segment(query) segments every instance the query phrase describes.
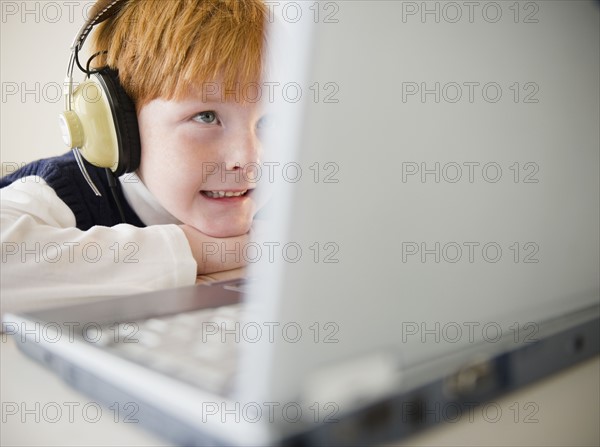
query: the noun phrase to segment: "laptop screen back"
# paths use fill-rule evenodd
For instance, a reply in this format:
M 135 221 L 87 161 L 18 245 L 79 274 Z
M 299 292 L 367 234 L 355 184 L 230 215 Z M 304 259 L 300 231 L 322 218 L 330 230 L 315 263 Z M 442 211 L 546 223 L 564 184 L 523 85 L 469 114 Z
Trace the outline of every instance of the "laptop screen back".
M 301 399 L 302 390 L 319 395 L 317 381 L 336 378 L 350 392 L 402 380 L 402 370 L 446 356 L 457 358 L 471 346 L 483 346 L 493 354 L 508 335 L 515 345 L 535 340 L 538 323 L 599 300 L 599 91 L 600 87 L 599 6 L 594 2 L 486 2 L 482 3 L 354 1 L 304 4 L 302 9 L 273 4 L 273 16 L 286 30 L 275 39 L 286 49 L 273 63 L 282 66 L 273 88 L 277 115 L 267 159 L 271 161 L 271 234 L 257 242 L 263 252 L 253 271 L 270 279 L 257 286 L 247 300 L 261 318 L 270 318 L 275 342 L 255 343 L 246 358 L 241 384 L 253 383 L 247 398 L 287 401 Z M 344 372 L 359 371 L 362 364 L 366 373 L 345 385 Z

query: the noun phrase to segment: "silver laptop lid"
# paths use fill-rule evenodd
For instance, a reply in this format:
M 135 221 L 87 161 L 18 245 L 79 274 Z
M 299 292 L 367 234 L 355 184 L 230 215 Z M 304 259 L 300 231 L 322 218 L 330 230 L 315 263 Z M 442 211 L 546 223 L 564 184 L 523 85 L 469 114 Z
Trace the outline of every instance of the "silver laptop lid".
M 269 281 L 258 284 L 247 299 L 261 321 L 248 321 L 263 328 L 261 342 L 248 344 L 240 385 L 245 399 L 284 402 L 313 399 L 322 407 L 346 394 L 360 399 L 443 374 L 429 367 L 417 380 L 405 373 L 417 365 L 449 357 L 448 365 L 465 360 L 477 345 L 490 354 L 536 339 L 538 323 L 598 301 L 599 277 L 599 10 L 596 2 L 486 2 L 482 3 L 354 1 L 315 3 L 272 3 L 273 16 L 286 30 L 274 40 L 284 44 L 285 57 L 274 88 L 278 119 L 270 152 L 273 216 L 271 234 L 246 253 L 258 274 L 268 274 Z

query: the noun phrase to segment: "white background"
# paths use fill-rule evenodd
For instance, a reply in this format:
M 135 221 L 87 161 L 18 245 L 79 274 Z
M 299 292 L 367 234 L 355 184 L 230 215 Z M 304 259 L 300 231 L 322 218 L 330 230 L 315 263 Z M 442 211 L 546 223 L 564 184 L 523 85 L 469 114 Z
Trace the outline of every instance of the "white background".
M 0 0 L 1 12 L 1 57 L 0 62 L 1 84 L 0 159 L 2 163 L 2 174 L 14 170 L 15 165 L 41 158 L 62 154 L 67 150 L 62 140 L 58 123 L 58 115 L 63 111 L 64 103 L 61 90 L 64 83 L 71 42 L 87 17 L 92 1 L 22 1 Z M 82 80 L 78 73 L 76 80 Z

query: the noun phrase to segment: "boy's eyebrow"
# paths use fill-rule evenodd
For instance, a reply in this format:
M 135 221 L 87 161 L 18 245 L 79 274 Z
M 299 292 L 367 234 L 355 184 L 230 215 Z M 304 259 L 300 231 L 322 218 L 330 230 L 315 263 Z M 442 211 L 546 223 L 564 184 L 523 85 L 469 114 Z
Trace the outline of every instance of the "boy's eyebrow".
M 229 88 L 222 83 L 212 82 L 206 82 L 199 85 L 191 86 L 189 87 L 187 99 L 200 101 L 204 103 L 220 103 L 224 104 L 237 103 L 256 102 L 256 94 L 253 92 L 247 92 L 244 87 L 236 83 L 236 85 Z M 259 96 L 263 93 L 258 92 Z M 246 99 L 250 99 L 250 101 L 246 101 Z M 258 85 L 258 83 L 252 83 Z
M 206 95 L 202 96 L 200 100 L 201 102 L 210 103 L 226 103 L 230 101 L 224 101 L 221 95 L 217 95 L 205 96 Z M 218 97 L 213 97 L 216 96 Z
M 271 95 L 263 90 L 264 88 L 258 81 L 246 84 L 237 82 L 232 85 L 217 81 L 213 82 L 205 82 L 189 84 L 184 95 L 174 99 L 189 104 L 199 104 L 212 105 L 216 104 L 229 105 L 234 104 L 245 105 L 262 102 L 263 95 Z
M 224 94 L 215 94 L 208 96 L 195 96 L 189 97 L 183 100 L 183 103 L 190 106 L 212 105 L 219 104 L 226 106 L 234 104 L 237 104 L 245 106 L 256 102 L 249 101 L 245 101 L 243 97 L 233 95 L 233 94 L 226 95 Z
M 197 103 L 208 103 L 212 104 L 217 103 L 222 103 L 224 104 L 232 101 L 224 100 L 228 97 L 234 95 L 230 95 L 223 98 L 223 94 L 219 92 L 217 93 L 212 93 L 198 92 L 194 91 L 194 92 L 185 97 L 181 99 L 181 102 L 190 104 Z
M 220 94 L 214 94 L 209 96 L 204 94 L 194 92 L 184 97 L 179 99 L 175 99 L 175 101 L 179 102 L 185 105 L 204 104 L 225 103 L 229 101 L 223 101 Z
M 213 97 L 204 98 L 200 97 L 189 97 L 185 99 L 180 102 L 183 106 L 190 109 L 194 109 L 209 108 L 214 107 L 217 105 L 221 105 L 225 107 L 235 105 L 237 104 L 242 105 L 249 105 L 250 103 L 241 100 L 232 98 L 230 100 L 226 100 L 220 97 L 220 95 L 213 95 Z

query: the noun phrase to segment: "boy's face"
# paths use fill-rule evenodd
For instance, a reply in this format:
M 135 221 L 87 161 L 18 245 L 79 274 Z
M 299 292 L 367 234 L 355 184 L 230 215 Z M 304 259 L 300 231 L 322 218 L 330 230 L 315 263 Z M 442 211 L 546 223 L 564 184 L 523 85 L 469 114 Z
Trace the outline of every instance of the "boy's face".
M 262 121 L 261 108 L 258 103 L 246 103 L 234 100 L 223 101 L 220 94 L 209 95 L 196 92 L 179 101 L 155 99 L 140 108 L 138 116 L 141 144 L 141 161 L 138 173 L 146 186 L 164 208 L 180 221 L 214 237 L 226 237 L 240 235 L 249 231 L 254 215 L 258 211 L 251 168 L 259 163 L 262 149 L 259 139 L 259 130 Z

